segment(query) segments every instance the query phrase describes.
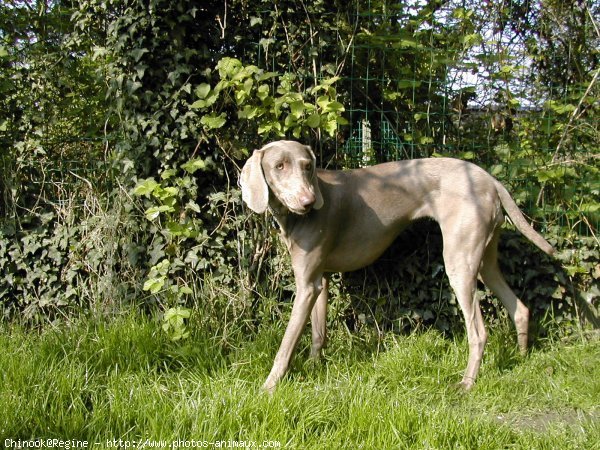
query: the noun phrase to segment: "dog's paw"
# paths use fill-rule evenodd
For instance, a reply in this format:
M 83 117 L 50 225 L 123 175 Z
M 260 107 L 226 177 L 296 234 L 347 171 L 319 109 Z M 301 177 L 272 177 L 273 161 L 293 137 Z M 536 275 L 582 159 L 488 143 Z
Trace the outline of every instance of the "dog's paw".
M 320 360 L 322 355 L 321 350 L 321 349 L 316 350 L 312 348 L 308 359 L 310 361 L 314 361 L 316 362 Z
M 269 377 L 262 386 L 261 390 L 265 393 L 271 395 L 274 393 L 277 385 L 277 382 L 274 381 Z
M 471 379 L 463 379 L 461 382 L 453 384 L 452 387 L 456 390 L 460 392 L 466 393 L 470 391 L 474 385 L 474 381 Z

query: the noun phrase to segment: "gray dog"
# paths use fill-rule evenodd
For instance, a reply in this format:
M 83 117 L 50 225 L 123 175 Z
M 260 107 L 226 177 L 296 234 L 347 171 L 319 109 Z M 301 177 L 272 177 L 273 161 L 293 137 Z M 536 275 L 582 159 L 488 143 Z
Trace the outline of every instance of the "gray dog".
M 554 248 L 527 223 L 518 207 L 502 184 L 482 169 L 470 163 L 450 158 L 436 158 L 391 162 L 360 169 L 344 171 L 316 170 L 315 157 L 310 147 L 291 141 L 276 141 L 256 150 L 243 167 L 240 180 L 243 200 L 255 212 L 262 213 L 269 209 L 281 227 L 281 235 L 290 253 L 297 291 L 290 318 L 272 369 L 262 388 L 271 392 L 285 374 L 300 336 L 310 316 L 312 328 L 311 357 L 318 358 L 326 340 L 326 326 L 328 273 L 352 271 L 368 265 L 377 259 L 411 221 L 425 217 L 434 218 L 439 224 L 443 237 L 443 256 L 447 275 L 465 318 L 469 347 L 468 363 L 460 385 L 465 389 L 471 388 L 479 370 L 487 337 L 476 291 L 476 283 L 478 276 L 503 303 L 516 327 L 520 350 L 525 353 L 527 347 L 529 311 L 507 285 L 497 265 L 497 245 L 505 211 L 520 232 L 547 254 L 553 254 Z

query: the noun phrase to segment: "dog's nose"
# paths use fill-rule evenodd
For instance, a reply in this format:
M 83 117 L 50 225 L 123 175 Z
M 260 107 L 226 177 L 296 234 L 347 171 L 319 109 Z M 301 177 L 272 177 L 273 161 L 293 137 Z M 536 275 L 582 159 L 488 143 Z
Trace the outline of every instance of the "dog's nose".
M 299 201 L 302 207 L 307 208 L 311 206 L 315 203 L 316 199 L 315 195 L 312 193 L 308 191 L 300 195 L 299 200 Z

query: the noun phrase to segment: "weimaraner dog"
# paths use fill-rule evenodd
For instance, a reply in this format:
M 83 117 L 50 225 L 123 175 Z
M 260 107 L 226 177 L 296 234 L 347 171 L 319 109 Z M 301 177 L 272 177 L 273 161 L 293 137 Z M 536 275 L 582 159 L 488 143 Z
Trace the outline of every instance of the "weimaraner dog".
M 520 350 L 525 353 L 527 347 L 529 311 L 507 285 L 497 265 L 497 247 L 504 209 L 518 230 L 548 255 L 554 252 L 553 247 L 529 225 L 506 189 L 492 176 L 474 164 L 450 158 L 433 158 L 391 162 L 354 170 L 340 171 L 316 170 L 315 156 L 310 147 L 293 141 L 276 141 L 256 150 L 243 167 L 240 179 L 243 200 L 251 210 L 261 214 L 269 209 L 281 227 L 281 235 L 290 253 L 297 289 L 290 319 L 271 371 L 262 388 L 271 393 L 285 374 L 300 336 L 310 316 L 312 327 L 311 357 L 318 358 L 326 340 L 326 328 L 328 273 L 352 271 L 364 267 L 377 259 L 411 221 L 425 217 L 434 218 L 439 224 L 443 237 L 443 256 L 447 275 L 465 318 L 469 348 L 468 364 L 459 386 L 465 389 L 471 388 L 478 373 L 487 337 L 476 291 L 476 281 L 478 276 L 503 303 L 516 327 Z

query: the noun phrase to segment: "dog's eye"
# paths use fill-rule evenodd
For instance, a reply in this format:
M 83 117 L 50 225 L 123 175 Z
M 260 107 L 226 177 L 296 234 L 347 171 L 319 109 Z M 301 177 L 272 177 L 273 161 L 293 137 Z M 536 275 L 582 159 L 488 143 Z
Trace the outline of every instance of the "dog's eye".
M 284 163 L 279 163 L 274 167 L 278 170 L 283 170 L 285 166 Z
M 307 164 L 304 169 L 304 170 L 308 172 L 312 171 L 312 164 Z

